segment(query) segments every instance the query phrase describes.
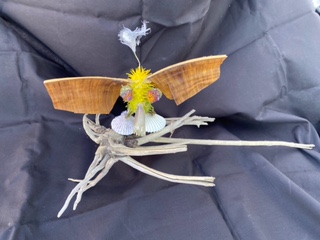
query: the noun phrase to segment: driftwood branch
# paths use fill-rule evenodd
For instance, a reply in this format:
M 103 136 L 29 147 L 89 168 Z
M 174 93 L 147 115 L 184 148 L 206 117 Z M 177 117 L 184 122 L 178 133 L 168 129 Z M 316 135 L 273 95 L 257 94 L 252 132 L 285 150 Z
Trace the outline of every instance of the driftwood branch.
M 90 138 L 99 145 L 94 158 L 85 175 L 84 179 L 75 179 L 69 178 L 69 180 L 77 184 L 70 193 L 58 214 L 58 218 L 64 213 L 73 197 L 77 196 L 73 206 L 74 211 L 81 200 L 84 192 L 93 187 L 105 176 L 116 162 L 120 161 L 146 174 L 171 182 L 198 185 L 209 187 L 214 186 L 214 177 L 208 176 L 179 176 L 161 172 L 146 166 L 133 159 L 132 156 L 141 156 L 177 153 L 187 151 L 187 144 L 208 145 L 233 146 L 279 146 L 306 149 L 311 149 L 315 146 L 312 144 L 305 144 L 277 141 L 237 141 L 215 140 L 189 139 L 162 137 L 169 133 L 173 133 L 175 129 L 179 128 L 185 125 L 191 125 L 202 126 L 214 121 L 214 118 L 194 116 L 190 116 L 196 111 L 192 110 L 181 118 L 175 118 L 167 119 L 167 126 L 159 132 L 153 133 L 139 138 L 129 137 L 125 137 L 114 132 L 113 130 L 100 125 L 99 118 L 97 114 L 94 122 L 85 115 L 83 117 L 83 126 L 85 131 Z M 162 143 L 162 145 L 152 146 L 141 146 L 147 143 L 153 143 Z
M 236 141 L 228 140 L 210 140 L 196 139 L 192 139 L 172 138 L 160 137 L 156 139 L 151 142 L 162 143 L 176 143 L 188 145 L 205 145 L 226 146 L 245 146 L 258 147 L 263 146 L 270 147 L 274 146 L 287 147 L 303 149 L 309 149 L 309 150 L 314 148 L 314 144 L 303 144 L 291 142 L 279 141 L 250 141 L 234 140 Z

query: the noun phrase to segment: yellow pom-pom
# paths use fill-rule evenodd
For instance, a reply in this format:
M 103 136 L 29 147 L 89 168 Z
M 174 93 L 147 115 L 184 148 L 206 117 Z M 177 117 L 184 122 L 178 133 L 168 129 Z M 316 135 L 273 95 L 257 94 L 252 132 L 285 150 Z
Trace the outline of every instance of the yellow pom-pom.
M 145 68 L 139 67 L 135 69 L 132 69 L 128 76 L 131 80 L 130 86 L 132 90 L 132 94 L 133 96 L 132 100 L 128 103 L 127 107 L 129 111 L 130 114 L 134 114 L 137 110 L 139 104 L 142 104 L 146 113 L 154 112 L 153 111 L 153 107 L 149 101 L 148 100 L 148 92 L 154 88 L 153 84 L 147 78 L 150 74 L 150 70 L 146 70 Z
M 131 71 L 128 75 L 129 78 L 134 82 L 140 82 L 140 83 L 146 80 L 147 77 L 151 74 L 150 71 L 152 70 L 148 70 L 142 67 L 139 67 L 135 69 L 131 69 Z

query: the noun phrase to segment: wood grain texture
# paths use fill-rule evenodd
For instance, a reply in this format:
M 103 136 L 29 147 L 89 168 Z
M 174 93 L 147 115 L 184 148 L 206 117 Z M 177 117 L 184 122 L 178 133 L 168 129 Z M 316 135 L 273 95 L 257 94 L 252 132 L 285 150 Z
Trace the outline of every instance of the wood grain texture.
M 149 77 L 149 80 L 153 82 L 163 93 L 167 98 L 175 101 L 177 105 L 178 105 L 190 98 L 219 79 L 220 75 L 220 67 L 221 65 L 227 57 L 226 55 L 219 55 L 213 56 L 204 57 L 193 59 L 176 64 L 170 66 L 156 72 Z
M 44 81 L 45 86 L 52 100 L 55 109 L 69 111 L 76 113 L 87 114 L 109 114 L 120 94 L 121 86 L 130 83 L 129 79 L 102 77 L 77 77 L 73 78 L 62 78 L 52 79 Z M 182 103 L 213 83 L 220 77 L 220 66 L 227 57 L 226 55 L 220 55 L 218 56 L 212 56 L 193 59 L 169 66 L 149 76 L 148 79 L 154 83 L 163 93 L 167 98 L 175 101 L 177 105 Z
M 129 80 L 117 78 L 99 77 L 76 77 L 74 78 L 66 78 L 52 79 L 44 81 L 45 86 L 52 100 L 55 109 L 69 111 L 76 113 L 87 114 L 109 114 L 119 96 L 121 86 L 129 82 Z

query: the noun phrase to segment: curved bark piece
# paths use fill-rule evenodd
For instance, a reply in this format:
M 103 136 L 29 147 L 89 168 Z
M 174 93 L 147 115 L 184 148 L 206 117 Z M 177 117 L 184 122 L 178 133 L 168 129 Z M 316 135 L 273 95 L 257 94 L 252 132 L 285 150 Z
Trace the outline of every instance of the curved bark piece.
M 219 79 L 220 75 L 220 67 L 224 61 L 228 57 L 225 55 L 219 55 L 215 56 L 211 56 L 193 59 L 169 66 L 156 72 L 147 78 L 154 83 L 156 87 L 160 89 L 167 98 L 175 101 L 177 105 L 178 105 L 190 98 Z
M 55 109 L 68 111 L 76 113 L 87 114 L 109 114 L 119 96 L 120 90 L 122 85 L 127 84 L 129 80 L 119 78 L 99 77 L 76 77 L 72 78 L 62 78 L 52 79 L 44 81 L 45 86 L 52 100 Z

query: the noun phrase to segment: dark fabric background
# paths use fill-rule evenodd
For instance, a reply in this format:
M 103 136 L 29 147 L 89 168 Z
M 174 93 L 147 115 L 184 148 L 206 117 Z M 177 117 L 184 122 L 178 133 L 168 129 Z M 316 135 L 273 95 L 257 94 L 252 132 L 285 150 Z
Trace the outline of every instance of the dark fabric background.
M 285 0 L 280 1 L 230 0 L 142 0 L 76 0 L 63 1 L 8 0 L 0 2 L 0 240 L 117 239 L 274 239 L 320 239 L 320 156 L 319 152 L 320 110 L 318 99 L 320 92 L 320 17 L 315 12 L 311 1 Z M 85 193 L 76 211 L 70 206 L 59 220 L 56 216 L 74 185 L 66 178 L 83 178 L 97 147 L 86 135 L 81 124 L 82 116 L 53 109 L 51 101 L 43 85 L 45 79 L 70 76 L 100 75 L 122 77 L 137 64 L 130 49 L 119 42 L 117 34 L 123 26 L 133 29 L 141 25 L 141 20 L 147 20 L 152 30 L 137 50 L 143 65 L 154 72 L 168 65 L 192 58 L 217 54 L 227 54 L 228 58 L 222 66 L 222 74 L 219 81 L 178 107 L 172 102 L 163 98 L 156 106 L 157 112 L 166 117 L 180 116 L 194 108 L 198 114 L 218 118 L 215 122 L 204 128 L 185 127 L 175 132 L 176 137 L 236 140 L 280 140 L 316 144 L 315 150 L 303 150 L 275 147 L 250 148 L 206 146 L 190 146 L 188 152 L 163 156 L 142 157 L 136 159 L 149 166 L 172 174 L 193 175 L 211 175 L 216 177 L 216 187 L 210 188 L 170 183 L 147 176 L 121 163 L 117 163 L 98 185 Z M 124 107 L 120 100 L 112 113 L 117 115 Z M 107 127 L 113 114 L 101 118 Z

